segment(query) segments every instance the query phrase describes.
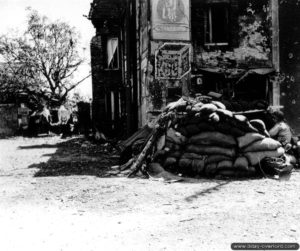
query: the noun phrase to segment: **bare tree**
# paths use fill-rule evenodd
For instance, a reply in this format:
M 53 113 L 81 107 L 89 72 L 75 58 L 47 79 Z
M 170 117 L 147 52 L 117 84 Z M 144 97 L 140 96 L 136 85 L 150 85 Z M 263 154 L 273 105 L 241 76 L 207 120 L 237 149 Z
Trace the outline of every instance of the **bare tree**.
M 91 75 L 89 75 L 77 82 L 73 82 L 73 76 L 83 62 L 78 52 L 79 36 L 75 29 L 68 24 L 60 21 L 50 22 L 47 17 L 39 15 L 37 11 L 29 9 L 29 13 L 27 21 L 27 28 L 23 36 L 15 37 L 10 37 L 7 35 L 0 37 L 0 53 L 4 60 L 0 82 L 0 90 L 26 92 L 30 95 L 34 95 L 38 98 L 47 98 L 50 100 L 55 100 L 62 104 L 65 101 L 70 91 Z

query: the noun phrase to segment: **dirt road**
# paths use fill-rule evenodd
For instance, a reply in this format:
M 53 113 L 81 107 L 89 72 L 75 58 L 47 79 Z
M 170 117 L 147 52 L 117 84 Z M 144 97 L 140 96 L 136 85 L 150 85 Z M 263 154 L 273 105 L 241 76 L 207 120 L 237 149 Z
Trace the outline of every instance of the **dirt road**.
M 232 242 L 300 242 L 300 173 L 295 171 L 289 181 L 282 181 L 266 179 L 239 181 L 201 180 L 169 184 L 143 179 L 111 178 L 101 178 L 103 167 L 113 164 L 115 157 L 98 151 L 96 146 L 90 146 L 85 142 L 72 139 L 62 140 L 57 137 L 51 137 L 30 139 L 29 138 L 0 139 L 0 250 L 9 251 L 82 250 L 86 251 L 95 250 L 229 250 Z

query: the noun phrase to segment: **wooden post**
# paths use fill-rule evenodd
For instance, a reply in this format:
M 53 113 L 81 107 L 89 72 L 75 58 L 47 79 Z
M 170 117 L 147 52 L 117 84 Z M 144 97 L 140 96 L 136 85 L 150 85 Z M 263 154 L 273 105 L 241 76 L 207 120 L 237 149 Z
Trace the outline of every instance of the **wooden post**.
M 270 0 L 271 2 L 271 6 L 272 26 L 272 62 L 274 67 L 277 72 L 279 72 L 280 68 L 280 61 L 279 32 L 279 0 Z M 274 81 L 273 83 L 272 92 L 272 105 L 275 106 L 280 106 L 280 86 L 278 81 Z

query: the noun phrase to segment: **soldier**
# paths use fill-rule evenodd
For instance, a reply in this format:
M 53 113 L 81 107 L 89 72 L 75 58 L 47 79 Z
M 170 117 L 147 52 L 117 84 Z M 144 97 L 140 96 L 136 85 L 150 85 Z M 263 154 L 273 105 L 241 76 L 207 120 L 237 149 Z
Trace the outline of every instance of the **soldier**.
M 290 127 L 285 120 L 283 112 L 279 111 L 275 111 L 273 114 L 273 116 L 275 120 L 276 123 L 273 128 L 270 129 L 269 133 L 271 137 L 277 140 L 285 147 L 289 147 L 291 146 L 292 132 Z
M 71 113 L 66 109 L 64 105 L 61 105 L 58 110 L 58 122 L 60 125 L 61 126 L 62 138 L 64 138 L 70 135 L 71 131 L 69 122 L 70 124 Z

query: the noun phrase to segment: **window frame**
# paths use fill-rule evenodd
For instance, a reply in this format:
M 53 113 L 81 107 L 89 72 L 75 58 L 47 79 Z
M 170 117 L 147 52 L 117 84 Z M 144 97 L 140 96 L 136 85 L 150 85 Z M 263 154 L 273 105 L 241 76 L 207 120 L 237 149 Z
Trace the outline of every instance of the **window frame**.
M 204 37 L 204 46 L 210 47 L 211 46 L 229 46 L 230 42 L 229 33 L 230 28 L 230 24 L 229 19 L 230 15 L 229 10 L 230 12 L 230 7 L 228 3 L 211 3 L 213 4 L 208 4 L 205 9 L 205 15 L 204 32 L 205 36 Z M 214 42 L 213 39 L 213 33 L 214 35 L 213 28 L 213 24 L 212 9 L 217 6 L 222 6 L 226 12 L 225 14 L 226 18 L 227 33 L 226 42 Z M 206 40 L 209 35 L 209 41 Z

